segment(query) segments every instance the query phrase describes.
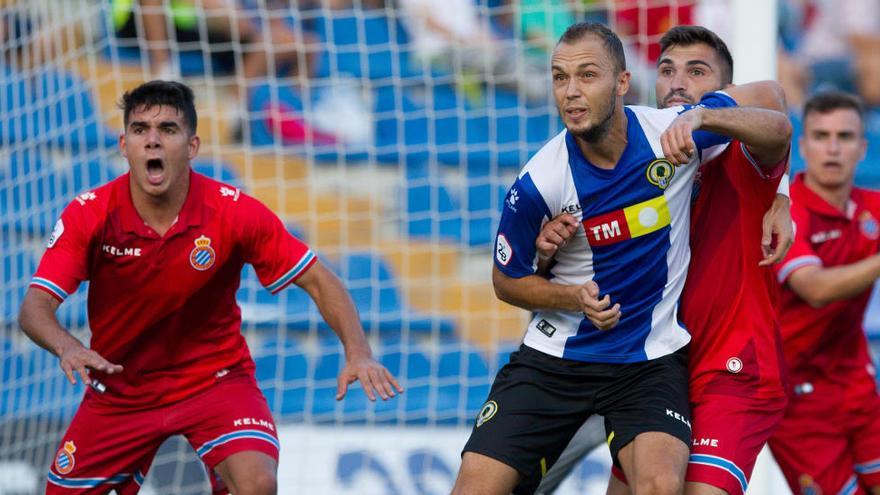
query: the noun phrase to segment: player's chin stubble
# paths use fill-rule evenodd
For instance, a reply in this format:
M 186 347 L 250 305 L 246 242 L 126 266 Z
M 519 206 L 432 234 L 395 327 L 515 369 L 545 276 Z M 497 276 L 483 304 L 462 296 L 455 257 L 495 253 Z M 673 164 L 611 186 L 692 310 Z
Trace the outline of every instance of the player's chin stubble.
M 607 111 L 603 118 L 596 124 L 584 130 L 570 131 L 574 136 L 588 143 L 596 143 L 603 139 L 608 133 L 611 127 L 613 117 L 615 108 L 616 97 L 613 95 L 607 106 Z

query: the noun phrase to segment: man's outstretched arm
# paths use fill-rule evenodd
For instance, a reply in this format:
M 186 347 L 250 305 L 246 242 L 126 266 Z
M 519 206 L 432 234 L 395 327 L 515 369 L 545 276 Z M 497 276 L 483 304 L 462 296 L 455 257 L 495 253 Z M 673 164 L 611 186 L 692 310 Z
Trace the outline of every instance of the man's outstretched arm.
M 384 400 L 396 396 L 395 391 L 404 392 L 402 388 L 390 372 L 373 358 L 371 349 L 361 326 L 357 310 L 349 294 L 338 277 L 325 267 L 319 260 L 294 282 L 309 294 L 317 306 L 323 318 L 338 336 L 344 346 L 346 363 L 337 380 L 338 386 L 336 399 L 341 400 L 346 393 L 348 386 L 356 380 L 360 380 L 364 390 L 370 400 L 375 400 L 375 392 Z

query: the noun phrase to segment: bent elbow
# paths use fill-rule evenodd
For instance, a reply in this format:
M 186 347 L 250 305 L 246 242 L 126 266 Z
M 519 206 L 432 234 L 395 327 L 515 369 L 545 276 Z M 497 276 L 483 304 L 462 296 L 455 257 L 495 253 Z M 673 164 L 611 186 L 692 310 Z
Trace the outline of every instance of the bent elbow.
M 793 127 L 789 118 L 786 115 L 782 120 L 779 125 L 777 134 L 780 140 L 780 143 L 785 145 L 787 148 L 789 144 L 790 145 L 793 134 Z
M 801 296 L 804 300 L 811 308 L 815 309 L 819 309 L 825 306 L 834 300 L 827 294 L 820 290 L 815 290 Z
M 504 285 L 497 280 L 493 280 L 493 285 L 494 291 L 496 298 L 508 304 L 512 304 L 510 296 L 509 291 Z

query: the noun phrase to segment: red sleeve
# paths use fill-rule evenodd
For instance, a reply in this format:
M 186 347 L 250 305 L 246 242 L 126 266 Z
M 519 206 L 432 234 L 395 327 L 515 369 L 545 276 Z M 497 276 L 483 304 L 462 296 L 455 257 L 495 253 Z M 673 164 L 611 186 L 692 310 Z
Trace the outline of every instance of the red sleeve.
M 270 209 L 252 197 L 242 194 L 238 210 L 241 215 L 240 222 L 243 227 L 241 242 L 243 247 L 244 261 L 253 265 L 260 281 L 265 288 L 274 294 L 279 292 L 308 270 L 318 260 L 308 246 L 290 234 L 281 221 Z
M 85 203 L 79 200 L 75 200 L 68 205 L 55 225 L 38 268 L 29 286 L 48 292 L 62 302 L 71 294 L 75 292 L 82 281 L 88 279 L 88 250 L 95 230 L 99 222 L 93 210 L 97 205 L 91 202 Z
M 794 230 L 794 240 L 792 246 L 783 261 L 773 266 L 779 283 L 784 284 L 790 276 L 796 270 L 805 266 L 822 266 L 822 260 L 813 249 L 810 241 L 809 214 L 806 209 L 794 202 L 794 197 L 791 212 Z
M 785 172 L 788 164 L 790 153 L 786 153 L 785 158 L 768 170 L 768 169 L 759 165 L 757 161 L 749 152 L 745 144 L 739 141 L 733 141 L 729 147 L 730 158 L 724 162 L 732 181 L 740 191 L 752 191 L 756 199 L 769 197 L 773 198 L 777 189 L 782 176 Z

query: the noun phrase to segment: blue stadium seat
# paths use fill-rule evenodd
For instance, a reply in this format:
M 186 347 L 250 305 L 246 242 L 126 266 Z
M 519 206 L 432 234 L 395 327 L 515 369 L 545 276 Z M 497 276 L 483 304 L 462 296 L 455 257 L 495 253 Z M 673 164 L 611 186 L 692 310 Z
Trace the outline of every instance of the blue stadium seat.
M 305 410 L 305 402 L 308 385 L 308 358 L 301 350 L 294 339 L 286 339 L 284 343 L 280 345 L 274 341 L 254 350 L 254 360 L 256 367 L 256 377 L 272 411 L 280 419 L 294 421 L 298 421 L 303 418 Z
M 0 415 L 4 420 L 21 419 L 39 415 L 40 419 L 67 421 L 72 417 L 83 393 L 84 388 L 80 380 L 75 387 L 70 384 L 58 365 L 58 361 L 55 356 L 31 343 L 27 343 L 20 347 L 12 345 L 3 345 L 2 381 L 0 385 Z
M 375 405 L 375 421 L 379 423 L 401 424 L 426 424 L 433 413 L 429 410 L 431 363 L 429 359 L 417 342 L 409 339 L 402 339 L 392 343 L 384 342 L 377 351 L 377 358 L 399 382 L 404 389 L 404 393 L 388 401 L 378 401 Z
M 398 283 L 388 263 L 378 255 L 370 252 L 353 252 L 343 256 L 339 263 L 339 273 L 349 290 L 359 313 L 365 330 L 397 333 L 408 329 L 414 332 L 432 332 L 447 334 L 453 331 L 453 323 L 447 319 L 422 315 L 406 305 L 401 296 Z
M 243 188 L 243 180 L 235 169 L 233 165 L 220 161 L 212 161 L 200 159 L 192 162 L 192 169 L 196 172 L 202 174 L 229 185 L 239 188 Z
M 51 70 L 41 71 L 34 79 L 16 71 L 7 65 L 0 63 L 0 93 L 6 96 L 0 100 L 0 145 L 9 146 L 19 142 L 34 145 L 44 143 L 75 153 L 96 148 L 113 148 L 117 142 L 117 134 L 104 127 L 94 105 L 90 89 L 86 83 L 72 74 Z
M 864 328 L 869 339 L 877 341 L 880 341 L 880 285 L 875 284 L 865 313 L 864 322 Z
M 8 166 L 5 170 L 0 170 L 0 225 L 12 231 L 47 237 L 63 210 L 75 195 L 116 177 L 116 172 L 99 160 L 75 160 L 68 166 L 57 164 L 53 166 L 35 151 L 27 149 L 23 150 L 18 149 L 11 153 Z
M 438 392 L 438 402 L 436 410 L 438 424 L 458 424 L 465 423 L 473 419 L 488 396 L 490 379 L 488 367 L 482 353 L 466 344 L 458 343 L 446 346 L 441 351 L 438 357 L 438 380 L 440 384 Z
M 400 42 L 404 31 L 399 24 L 385 15 L 385 9 L 363 9 L 356 5 L 348 9 L 333 10 L 331 15 L 321 15 L 316 18 L 313 25 L 316 34 L 323 39 L 325 48 L 318 65 L 320 70 L 314 77 L 323 78 L 344 73 L 357 78 L 380 79 L 418 77 L 421 72 L 411 67 L 409 50 Z
M 425 166 L 412 166 L 407 169 L 407 182 L 404 201 L 406 205 L 405 230 L 410 237 L 437 239 L 473 246 L 486 246 L 492 244 L 497 228 L 497 222 L 506 193 L 506 187 L 495 183 L 498 175 L 468 169 L 467 182 L 460 191 L 452 191 L 443 181 L 437 172 L 432 173 Z
M 506 341 L 498 343 L 498 344 L 495 350 L 494 363 L 494 368 L 490 370 L 493 376 L 505 365 L 509 362 L 511 353 L 516 351 L 520 348 L 521 341 Z
M 2 285 L 0 285 L 0 315 L 2 327 L 15 327 L 17 323 L 17 315 L 30 279 L 37 267 L 35 255 L 25 246 L 24 242 L 13 242 L 12 236 L 4 235 L 0 245 L 0 263 L 2 263 Z

